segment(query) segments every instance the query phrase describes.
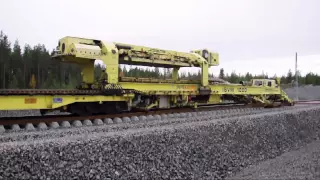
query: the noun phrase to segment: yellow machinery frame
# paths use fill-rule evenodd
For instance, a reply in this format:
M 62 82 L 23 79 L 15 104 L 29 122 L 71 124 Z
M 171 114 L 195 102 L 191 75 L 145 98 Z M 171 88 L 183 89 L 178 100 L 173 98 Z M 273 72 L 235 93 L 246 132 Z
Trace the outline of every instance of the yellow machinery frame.
M 249 103 L 256 102 L 269 105 L 276 101 L 280 101 L 292 105 L 293 101 L 280 88 L 280 83 L 279 79 L 275 80 L 262 79 L 258 80 L 254 80 L 250 83 L 232 84 L 213 83 L 209 81 L 209 67 L 219 65 L 219 57 L 218 53 L 211 52 L 206 49 L 183 52 L 172 51 L 120 43 L 111 43 L 100 40 L 71 37 L 63 37 L 59 42 L 56 53 L 53 58 L 65 62 L 79 64 L 82 69 L 83 81 L 80 88 L 87 90 L 101 88 L 102 93 L 111 89 L 118 89 L 119 93 L 123 89 L 127 89 L 134 90 L 134 93 L 123 93 L 120 95 L 82 95 L 20 95 L 0 95 L 0 102 L 7 102 L 5 103 L 0 103 L 0 110 L 43 109 L 60 109 L 67 110 L 69 106 L 75 103 L 87 103 L 94 102 L 100 104 L 107 102 L 126 102 L 129 108 L 141 106 L 142 109 L 159 108 L 169 108 L 172 106 L 192 106 L 196 107 L 201 101 L 205 104 L 212 104 L 221 103 L 224 96 L 237 101 L 243 101 Z M 118 68 L 120 64 L 137 65 L 169 68 L 173 69 L 172 79 L 167 80 L 136 78 L 119 77 Z M 178 76 L 178 72 L 181 67 L 199 67 L 201 70 L 201 81 L 179 80 Z M 97 59 L 102 60 L 106 67 L 106 81 L 107 85 L 94 81 L 94 61 Z M 139 97 L 152 99 L 153 101 L 143 100 L 144 104 L 142 107 Z M 260 85 L 255 85 L 258 81 L 264 82 Z

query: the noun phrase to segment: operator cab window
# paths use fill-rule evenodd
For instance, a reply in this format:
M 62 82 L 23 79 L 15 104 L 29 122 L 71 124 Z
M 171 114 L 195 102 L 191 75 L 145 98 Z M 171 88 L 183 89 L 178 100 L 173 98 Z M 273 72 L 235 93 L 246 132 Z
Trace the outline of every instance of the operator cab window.
M 262 86 L 262 81 L 255 81 L 254 85 L 257 86 Z
M 267 85 L 270 87 L 272 86 L 272 82 L 270 81 L 269 80 Z

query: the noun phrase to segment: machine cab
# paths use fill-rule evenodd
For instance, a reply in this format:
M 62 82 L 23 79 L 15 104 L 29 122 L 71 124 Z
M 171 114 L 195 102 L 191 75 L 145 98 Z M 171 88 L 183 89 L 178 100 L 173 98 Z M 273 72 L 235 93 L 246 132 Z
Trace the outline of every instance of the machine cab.
M 277 88 L 278 86 L 278 84 L 276 80 L 270 79 L 252 79 L 252 83 L 251 81 L 252 86 L 260 87 L 264 87 Z

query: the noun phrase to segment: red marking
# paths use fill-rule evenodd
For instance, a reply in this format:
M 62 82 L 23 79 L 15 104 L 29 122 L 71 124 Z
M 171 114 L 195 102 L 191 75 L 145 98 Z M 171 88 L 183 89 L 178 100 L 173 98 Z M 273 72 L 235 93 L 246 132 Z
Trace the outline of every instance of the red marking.
M 37 102 L 37 98 L 25 98 L 25 104 L 35 104 Z

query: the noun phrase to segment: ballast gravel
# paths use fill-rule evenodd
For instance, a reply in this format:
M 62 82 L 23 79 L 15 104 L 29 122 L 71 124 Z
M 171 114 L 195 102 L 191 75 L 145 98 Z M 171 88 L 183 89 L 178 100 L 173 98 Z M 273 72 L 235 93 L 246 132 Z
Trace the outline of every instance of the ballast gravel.
M 11 127 L 12 132 L 13 131 L 17 131 L 21 130 L 20 126 L 17 124 L 12 124 Z
M 37 125 L 37 128 L 40 130 L 44 130 L 48 129 L 47 125 L 45 124 L 47 123 L 41 122 Z
M 50 124 L 50 128 L 54 129 L 59 128 L 59 123 L 57 122 L 51 122 Z
M 71 126 L 71 125 L 69 121 L 64 121 L 61 123 L 61 127 L 64 128 L 70 128 Z
M 272 112 L 268 114 L 244 116 L 222 119 L 210 119 L 210 114 L 207 121 L 188 121 L 182 124 L 155 126 L 117 131 L 74 134 L 60 138 L 50 138 L 21 141 L 4 142 L 0 144 L 0 179 L 113 179 L 223 179 L 236 173 L 248 166 L 280 155 L 291 150 L 298 148 L 314 140 L 319 138 L 320 107 L 310 107 L 281 112 Z
M 40 116 L 41 114 L 39 110 L 0 110 L 0 117 L 13 117 L 30 116 Z M 57 111 L 53 111 L 45 114 L 48 115 L 66 115 L 71 113 Z
M 113 120 L 110 118 L 105 118 L 104 121 L 105 124 L 113 124 Z
M 25 125 L 25 129 L 29 131 L 31 131 L 35 130 L 35 128 L 32 123 L 28 123 Z
M 103 121 L 100 119 L 94 119 L 93 124 L 96 125 L 103 125 Z
M 39 110 L 12 110 L 8 111 L 4 110 L 1 110 L 0 113 L 0 117 L 13 117 L 28 116 L 39 116 L 41 115 Z
M 5 129 L 3 125 L 0 125 L 0 133 L 4 133 L 5 131 Z
M 308 144 L 302 148 L 292 151 L 286 153 L 273 159 L 268 160 L 261 163 L 257 165 L 247 167 L 242 171 L 236 175 L 231 177 L 226 178 L 229 180 L 271 180 L 275 179 L 288 180 L 306 180 L 304 179 L 316 180 L 320 179 L 320 140 L 316 140 L 313 142 Z

